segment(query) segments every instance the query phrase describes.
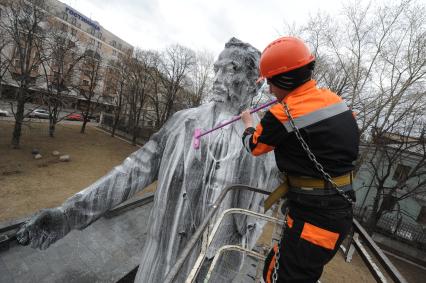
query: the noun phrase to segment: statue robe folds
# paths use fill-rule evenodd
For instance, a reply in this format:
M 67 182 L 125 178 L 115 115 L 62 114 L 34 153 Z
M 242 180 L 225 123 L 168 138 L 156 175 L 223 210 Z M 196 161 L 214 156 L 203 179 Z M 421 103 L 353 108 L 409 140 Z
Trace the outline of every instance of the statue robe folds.
M 269 154 L 259 157 L 253 157 L 243 148 L 240 135 L 244 130 L 243 122 L 239 121 L 203 137 L 200 149 L 194 149 L 192 144 L 194 129 L 199 128 L 206 130 L 214 127 L 216 122 L 230 119 L 234 116 L 221 109 L 222 105 L 212 102 L 198 107 L 177 112 L 168 121 L 143 147 L 128 157 L 125 161 L 95 183 L 66 201 L 61 207 L 67 216 L 71 229 L 82 229 L 101 216 L 108 210 L 119 204 L 158 179 L 153 208 L 150 215 L 148 236 L 142 254 L 136 282 L 161 282 L 175 262 L 180 252 L 210 209 L 222 190 L 232 184 L 241 184 L 271 190 L 280 183 L 273 155 Z M 248 217 L 234 215 L 226 218 L 224 223 L 207 254 L 210 258 L 222 244 L 245 244 L 253 245 L 260 231 L 262 222 Z M 261 212 L 264 196 L 246 191 L 236 191 L 228 194 L 216 216 L 220 215 L 221 211 L 233 207 L 239 207 Z M 180 275 L 184 278 L 201 250 L 199 246 L 193 250 L 192 258 Z

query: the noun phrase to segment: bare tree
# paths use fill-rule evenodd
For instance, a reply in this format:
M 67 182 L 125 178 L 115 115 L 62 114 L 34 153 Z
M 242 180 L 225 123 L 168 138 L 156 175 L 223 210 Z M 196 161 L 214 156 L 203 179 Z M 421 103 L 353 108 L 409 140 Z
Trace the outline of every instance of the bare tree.
M 4 30 L 2 25 L 0 23 L 0 98 L 2 97 L 3 91 L 3 83 L 5 83 L 4 79 L 5 75 L 9 69 L 9 67 L 11 62 L 12 61 L 7 59 L 9 55 L 8 52 L 8 48 L 10 47 L 11 41 L 6 31 Z M 4 13 L 5 12 L 0 10 L 0 17 L 2 12 L 4 15 Z M 3 20 L 5 19 L 1 20 L 0 21 L 5 21 Z
M 398 105 L 411 88 L 415 87 L 425 76 L 424 17 L 424 6 L 415 5 L 413 1 L 404 1 L 396 5 L 390 4 L 376 7 L 357 4 L 344 6 L 343 15 L 335 23 L 331 18 L 319 15 L 311 20 L 307 26 L 301 29 L 317 54 L 317 78 L 320 84 L 325 85 L 343 96 L 350 106 L 357 114 L 361 135 L 368 135 L 371 125 L 383 115 L 387 116 L 391 115 L 395 107 L 386 107 L 392 105 Z
M 399 213 L 407 214 L 399 204 L 402 200 L 426 194 L 426 141 L 425 136 L 426 130 L 424 121 L 420 133 L 415 129 L 418 129 L 418 119 L 403 121 L 396 130 L 397 134 L 390 132 L 384 132 L 379 129 L 373 129 L 373 143 L 366 148 L 369 156 L 368 162 L 361 168 L 370 174 L 371 182 L 365 186 L 367 192 L 363 200 L 364 203 L 368 196 L 372 194 L 373 200 L 371 207 L 371 213 L 368 218 L 367 227 L 370 232 L 374 232 L 378 221 L 384 214 L 395 211 Z M 413 114 L 413 118 L 421 118 L 417 115 Z
M 162 116 L 159 123 L 162 124 L 177 110 L 175 103 L 177 99 L 178 92 L 184 89 L 185 81 L 191 69 L 195 62 L 195 53 L 191 50 L 180 45 L 172 45 L 163 52 L 160 67 L 161 75 L 159 77 L 163 86 L 164 92 L 163 99 L 165 104 L 165 108 Z
M 12 142 L 13 148 L 19 148 L 21 133 L 21 129 L 24 118 L 25 103 L 31 98 L 31 93 L 30 88 L 34 86 L 39 76 L 39 68 L 41 61 L 40 53 L 45 39 L 45 35 L 41 25 L 46 19 L 45 11 L 47 10 L 44 0 L 31 0 L 27 1 L 23 0 L 5 0 L 3 5 L 7 8 L 2 11 L 2 15 L 0 23 L 0 27 L 11 41 L 13 47 L 11 56 L 4 57 L 8 62 L 11 78 L 15 81 L 18 86 L 16 97 L 17 102 L 16 111 L 12 108 L 15 119 L 15 125 L 13 133 Z
M 60 114 L 65 104 L 66 104 L 67 96 L 72 88 L 76 73 L 76 69 L 79 63 L 83 59 L 84 54 L 80 53 L 78 46 L 78 40 L 56 23 L 52 25 L 51 29 L 49 30 L 48 35 L 42 55 L 44 58 L 41 64 L 43 71 L 46 84 L 46 90 L 43 101 L 47 104 L 49 113 L 49 136 L 53 137 L 54 135 L 56 124 L 66 116 L 60 118 Z
M 147 75 L 149 76 L 150 84 L 150 91 L 148 94 L 148 105 L 153 114 L 148 110 L 146 114 L 148 118 L 154 122 L 156 128 L 160 128 L 164 124 L 164 120 L 166 107 L 166 102 L 164 94 L 165 93 L 163 83 L 164 78 L 162 72 L 160 71 L 160 67 L 162 63 L 161 55 L 159 52 L 150 50 L 152 51 L 145 51 L 149 53 L 149 59 L 147 63 Z
M 370 228 L 374 226 L 380 217 L 396 203 L 421 191 L 424 184 L 421 180 L 416 187 L 411 184 L 421 175 L 424 179 L 424 150 L 417 154 L 416 163 L 410 173 L 400 180 L 398 184 L 389 187 L 389 183 L 394 183 L 392 179 L 395 162 L 413 154 L 412 150 L 424 148 L 424 120 L 425 100 L 423 99 L 426 74 L 426 5 L 413 1 L 401 1 L 397 3 L 389 3 L 375 5 L 371 2 L 367 4 L 359 3 L 343 6 L 342 15 L 332 18 L 326 15 L 318 15 L 310 19 L 307 25 L 300 27 L 292 27 L 291 32 L 307 40 L 316 56 L 316 78 L 319 84 L 330 88 L 343 97 L 351 109 L 355 112 L 360 131 L 363 148 L 357 163 L 357 169 L 367 167 L 372 173 L 372 183 L 362 189 L 376 191 L 373 204 L 373 210 L 369 223 Z M 389 141 L 389 135 L 400 137 L 395 141 Z M 406 188 L 407 193 L 399 194 Z
M 207 51 L 203 51 L 195 53 L 195 60 L 190 72 L 189 73 L 188 94 L 186 98 L 188 107 L 195 107 L 200 105 L 202 101 L 206 99 L 209 91 L 211 90 L 213 77 L 213 67 L 214 57 L 212 53 Z
M 144 123 L 145 114 L 143 115 L 142 111 L 146 105 L 149 93 L 151 89 L 149 71 L 149 62 L 151 58 L 152 53 L 140 50 L 136 50 L 134 58 L 133 57 L 131 61 L 130 66 L 130 74 L 129 91 L 127 95 L 127 102 L 129 106 L 129 127 L 132 133 L 132 144 L 136 146 L 136 141 L 139 134 L 139 128 L 140 122 Z
M 81 80 L 79 80 L 78 87 L 80 94 L 84 99 L 83 103 L 82 110 L 83 121 L 80 133 L 85 133 L 86 125 L 96 108 L 101 97 L 98 92 L 100 82 L 102 81 L 104 69 L 102 65 L 103 60 L 99 53 L 91 49 L 87 49 L 84 54 L 84 57 L 80 65 Z
M 109 72 L 108 76 L 105 81 L 111 91 L 115 94 L 114 101 L 114 107 L 113 111 L 114 117 L 111 135 L 114 138 L 116 130 L 122 116 L 125 104 L 127 92 L 129 88 L 129 80 L 130 72 L 129 67 L 131 58 L 127 57 L 121 57 L 117 60 L 110 63 Z

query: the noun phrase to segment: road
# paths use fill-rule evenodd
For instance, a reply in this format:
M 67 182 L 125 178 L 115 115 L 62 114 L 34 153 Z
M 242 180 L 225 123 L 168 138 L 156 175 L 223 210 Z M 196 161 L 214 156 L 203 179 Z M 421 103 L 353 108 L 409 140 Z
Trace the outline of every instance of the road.
M 13 120 L 13 113 L 11 105 L 12 102 L 13 108 L 16 112 L 16 101 L 8 100 L 0 100 L 0 109 L 8 111 Z M 26 103 L 25 106 L 25 113 L 26 115 L 32 111 L 36 109 L 46 109 L 47 111 L 47 107 L 45 106 L 30 103 Z M 81 113 L 81 111 L 76 109 L 62 109 L 62 111 L 60 111 L 59 117 L 61 118 L 73 113 Z

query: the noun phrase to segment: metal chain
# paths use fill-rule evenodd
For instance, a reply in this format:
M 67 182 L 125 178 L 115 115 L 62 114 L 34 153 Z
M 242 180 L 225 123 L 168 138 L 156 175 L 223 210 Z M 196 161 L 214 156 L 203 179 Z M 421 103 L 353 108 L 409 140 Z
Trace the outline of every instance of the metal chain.
M 337 190 L 338 194 L 342 196 L 346 201 L 352 205 L 354 204 L 353 200 L 342 190 L 338 187 L 336 183 L 333 181 L 331 176 L 326 172 L 325 171 L 323 166 L 319 163 L 307 144 L 303 138 L 299 130 L 295 124 L 294 120 L 290 112 L 287 104 L 283 101 L 282 104 L 284 107 L 287 116 L 288 116 L 290 124 L 294 131 L 296 135 L 296 136 L 305 152 L 307 153 L 308 157 L 314 164 L 317 170 L 322 174 L 323 178 L 333 185 L 333 187 Z
M 272 278 L 273 283 L 276 283 L 278 279 L 279 262 L 280 256 L 280 251 L 281 241 L 283 237 L 285 230 L 287 222 L 288 208 L 286 208 L 286 211 L 284 217 L 284 221 L 283 226 L 280 233 L 279 238 L 278 244 L 277 251 L 275 254 L 275 262 Z

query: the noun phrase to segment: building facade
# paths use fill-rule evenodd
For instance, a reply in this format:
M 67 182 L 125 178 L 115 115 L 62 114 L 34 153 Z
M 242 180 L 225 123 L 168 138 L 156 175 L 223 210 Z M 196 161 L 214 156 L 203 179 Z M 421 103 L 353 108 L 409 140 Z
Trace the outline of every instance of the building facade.
M 114 107 L 114 101 L 117 90 L 115 79 L 114 62 L 119 60 L 126 56 L 131 56 L 133 52 L 134 47 L 109 31 L 96 21 L 93 20 L 68 5 L 56 0 L 45 0 L 42 8 L 46 15 L 41 27 L 45 31 L 59 31 L 64 38 L 64 42 L 75 44 L 76 53 L 87 54 L 93 54 L 93 58 L 100 61 L 96 82 L 93 88 L 94 94 L 92 98 L 95 102 L 94 105 L 101 106 L 99 110 L 103 110 Z M 72 102 L 69 106 L 73 108 L 83 108 L 87 99 L 87 95 L 82 95 L 94 82 L 90 74 L 87 61 L 81 60 L 73 70 L 72 83 L 73 87 L 69 87 L 65 93 L 70 97 Z M 3 89 L 8 90 L 10 95 L 13 96 L 13 88 L 18 87 L 13 76 L 19 76 L 21 71 L 19 67 L 18 50 L 12 40 L 7 48 L 3 48 L 2 56 L 7 58 L 2 58 L 3 61 L 9 60 L 12 63 L 8 65 L 9 71 L 5 72 L 2 79 Z M 45 78 L 46 67 L 39 64 L 34 66 L 32 75 L 36 81 L 32 87 L 35 92 L 42 91 L 47 88 L 49 84 Z M 49 66 L 47 71 L 53 81 L 58 74 L 60 67 L 54 64 L 45 64 Z M 6 0 L 0 0 L 0 11 L 2 11 L 2 17 L 8 16 L 7 6 L 10 1 Z M 72 58 L 67 58 L 69 65 Z

